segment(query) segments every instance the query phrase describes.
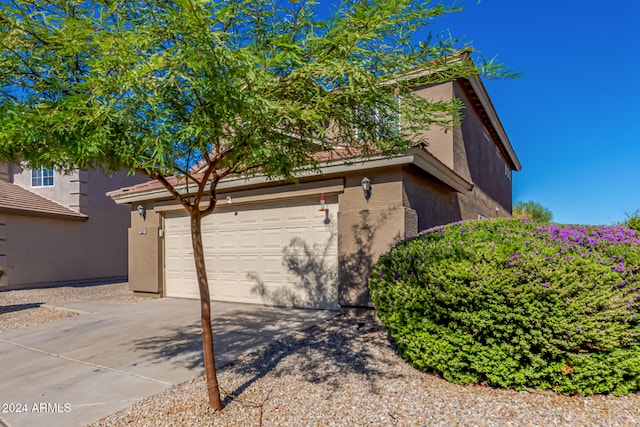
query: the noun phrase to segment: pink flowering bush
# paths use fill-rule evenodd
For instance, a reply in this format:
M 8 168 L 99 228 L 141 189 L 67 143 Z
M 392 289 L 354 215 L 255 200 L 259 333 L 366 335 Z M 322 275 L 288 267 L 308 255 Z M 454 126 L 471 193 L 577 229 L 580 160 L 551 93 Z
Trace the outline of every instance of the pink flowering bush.
M 575 226 L 551 224 L 542 225 L 519 220 L 498 219 L 458 223 L 426 230 L 417 236 L 400 243 L 380 259 L 374 268 L 369 284 L 378 315 L 389 331 L 405 359 L 423 371 L 436 371 L 448 380 L 458 383 L 485 383 L 492 386 L 521 389 L 527 387 L 550 389 L 569 394 L 612 393 L 622 395 L 640 390 L 640 236 L 628 228 L 617 226 Z

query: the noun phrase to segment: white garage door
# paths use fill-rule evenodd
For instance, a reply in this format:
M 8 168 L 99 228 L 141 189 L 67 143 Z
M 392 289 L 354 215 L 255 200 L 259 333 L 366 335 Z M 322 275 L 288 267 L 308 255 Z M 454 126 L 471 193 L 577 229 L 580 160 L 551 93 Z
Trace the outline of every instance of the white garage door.
M 204 218 L 202 226 L 204 250 L 210 289 L 211 299 L 216 300 L 285 306 L 327 308 L 338 308 L 337 295 L 337 199 L 327 199 L 327 211 L 319 211 L 318 198 L 306 198 L 234 207 L 220 204 L 215 213 Z M 174 213 L 168 213 L 165 218 L 165 277 L 166 295 L 174 297 L 199 298 L 188 216 L 181 211 Z

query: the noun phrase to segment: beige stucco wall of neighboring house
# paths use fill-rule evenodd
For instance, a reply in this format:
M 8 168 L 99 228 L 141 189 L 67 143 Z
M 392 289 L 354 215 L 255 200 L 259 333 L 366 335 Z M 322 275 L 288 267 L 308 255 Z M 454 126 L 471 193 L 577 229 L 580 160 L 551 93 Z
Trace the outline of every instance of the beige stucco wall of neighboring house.
M 9 177 L 9 164 L 5 163 L 0 163 L 0 181 L 4 181 L 9 182 L 10 178 Z
M 7 266 L 7 219 L 6 215 L 0 214 L 0 270 L 3 270 L 0 274 L 0 289 L 8 288 L 8 280 L 7 276 L 4 272 Z
M 101 277 L 101 271 L 93 277 L 94 265 L 98 260 L 93 257 L 94 249 L 81 244 L 80 238 L 85 224 L 78 221 L 73 221 L 12 215 L 7 215 L 7 234 L 8 246 L 6 275 L 9 284 L 12 288 L 24 286 Z M 103 274 L 112 272 L 103 271 Z
M 32 187 L 31 182 L 31 169 L 20 167 L 13 165 L 13 183 L 74 210 L 81 213 L 87 214 L 89 190 L 89 176 L 94 174 L 85 170 L 75 171 L 67 174 L 57 171 L 54 174 L 54 185 L 43 187 Z
M 46 197 L 58 197 L 57 202 L 80 211 L 90 217 L 85 221 L 73 221 L 65 219 L 45 218 L 9 214 L 5 215 L 6 251 L 6 263 L 5 279 L 9 287 L 14 288 L 72 281 L 101 279 L 126 278 L 128 270 L 127 242 L 130 219 L 130 207 L 118 205 L 104 194 L 109 191 L 148 180 L 143 176 L 127 176 L 126 172 L 121 172 L 109 177 L 97 171 L 84 171 L 79 174 L 65 176 L 55 181 L 54 187 L 41 189 L 40 194 Z M 28 175 L 30 185 L 30 174 L 20 171 L 13 182 L 22 181 Z M 74 200 L 80 203 L 74 207 Z

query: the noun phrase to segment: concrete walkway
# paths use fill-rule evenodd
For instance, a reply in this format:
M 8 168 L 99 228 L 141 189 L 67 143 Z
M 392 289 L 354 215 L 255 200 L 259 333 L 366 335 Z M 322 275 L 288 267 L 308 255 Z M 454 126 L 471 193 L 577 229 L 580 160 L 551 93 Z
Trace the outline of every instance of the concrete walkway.
M 42 426 L 83 426 L 176 384 L 189 380 L 203 373 L 199 317 L 199 301 L 179 299 L 155 299 L 127 305 L 91 301 L 70 303 L 58 308 L 81 311 L 81 315 L 0 334 L 0 423 L 11 427 Z M 283 309 L 228 303 L 213 303 L 212 309 L 217 367 L 221 367 L 248 352 L 270 343 L 281 334 L 304 329 L 337 313 L 327 311 Z

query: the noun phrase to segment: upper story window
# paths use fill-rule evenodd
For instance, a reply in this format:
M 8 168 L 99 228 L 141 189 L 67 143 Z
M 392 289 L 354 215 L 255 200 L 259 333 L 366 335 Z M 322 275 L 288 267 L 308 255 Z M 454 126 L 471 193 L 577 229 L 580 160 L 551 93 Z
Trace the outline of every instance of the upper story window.
M 510 182 L 512 178 L 512 172 L 511 168 L 507 165 L 504 166 L 504 171 L 505 175 L 508 179 Z
M 383 107 L 360 106 L 356 107 L 356 125 L 355 130 L 356 138 L 361 139 L 378 139 L 383 140 L 397 135 L 401 131 L 400 122 L 400 117 L 396 109 L 399 109 L 400 98 L 398 96 L 395 101 L 399 105 L 394 109 L 387 109 Z
M 45 187 L 54 185 L 54 172 L 52 168 L 39 167 L 41 168 L 31 170 L 31 187 Z

